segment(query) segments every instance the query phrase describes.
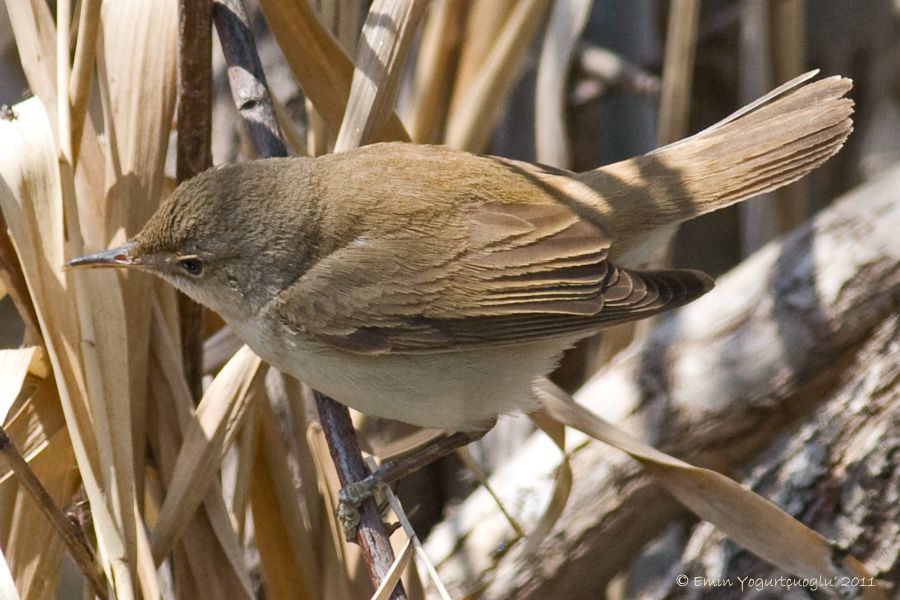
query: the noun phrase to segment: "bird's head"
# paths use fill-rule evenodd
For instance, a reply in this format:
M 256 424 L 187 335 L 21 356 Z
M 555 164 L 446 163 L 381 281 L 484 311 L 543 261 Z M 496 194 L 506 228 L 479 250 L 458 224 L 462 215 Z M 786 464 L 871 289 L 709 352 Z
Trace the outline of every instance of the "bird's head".
M 228 320 L 253 315 L 278 293 L 303 274 L 317 237 L 315 213 L 317 209 L 315 198 L 299 189 L 286 190 L 287 181 L 308 181 L 309 164 L 301 159 L 281 159 L 238 164 L 211 169 L 180 185 L 149 220 L 141 231 L 123 245 L 73 259 L 66 264 L 66 268 L 120 268 L 142 270 L 161 277 L 193 299 L 215 310 Z

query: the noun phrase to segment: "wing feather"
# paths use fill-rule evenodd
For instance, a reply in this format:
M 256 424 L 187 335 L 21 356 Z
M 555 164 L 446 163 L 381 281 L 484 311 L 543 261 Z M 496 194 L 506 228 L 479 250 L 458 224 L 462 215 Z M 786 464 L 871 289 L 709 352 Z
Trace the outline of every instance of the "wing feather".
M 471 211 L 461 211 L 448 231 L 462 232 L 458 239 L 439 242 L 427 239 L 425 225 L 399 228 L 386 237 L 357 239 L 320 260 L 299 279 L 281 293 L 266 310 L 286 326 L 312 338 L 346 350 L 363 353 L 413 353 L 450 351 L 466 347 L 519 344 L 557 337 L 585 335 L 603 327 L 653 315 L 685 303 L 711 289 L 709 277 L 694 271 L 639 271 L 619 269 L 608 260 L 610 240 L 606 232 L 559 204 L 484 202 Z

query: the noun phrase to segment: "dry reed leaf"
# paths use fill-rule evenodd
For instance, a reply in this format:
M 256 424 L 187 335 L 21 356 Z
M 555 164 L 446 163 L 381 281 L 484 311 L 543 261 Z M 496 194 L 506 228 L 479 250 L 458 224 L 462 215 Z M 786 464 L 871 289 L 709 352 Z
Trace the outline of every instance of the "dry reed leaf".
M 72 151 L 71 156 L 74 168 L 77 162 L 87 109 L 99 29 L 101 0 L 82 0 L 78 22 L 78 31 L 73 64 L 70 76 L 68 99 L 70 107 L 70 123 L 72 143 Z
M 224 454 L 240 428 L 245 411 L 254 396 L 248 393 L 254 383 L 264 372 L 261 361 L 248 347 L 243 346 L 225 366 L 206 391 L 191 422 L 186 429 L 173 474 L 154 530 L 153 543 L 153 555 L 158 562 L 167 554 L 188 523 L 216 477 Z
M 305 142 L 297 127 L 292 120 L 284 105 L 274 94 L 270 94 L 276 121 L 284 136 L 286 144 L 291 155 L 296 156 L 310 156 L 309 151 Z
M 69 448 L 70 460 L 56 465 L 61 470 L 77 469 L 72 452 L 71 443 L 65 424 L 65 419 L 60 406 L 60 400 L 54 379 L 50 378 L 41 381 L 30 397 L 20 406 L 11 411 L 4 421 L 4 428 L 26 462 L 30 462 L 50 445 L 63 445 Z M 0 461 L 0 484 L 13 474 L 6 461 Z
M 229 507 L 238 540 L 242 542 L 245 540 L 247 517 L 247 510 L 249 506 L 250 483 L 256 460 L 257 448 L 256 442 L 259 428 L 258 409 L 258 402 L 254 402 L 249 406 L 240 431 L 238 435 L 236 464 L 234 469 L 235 473 L 231 496 L 231 503 Z
M 465 87 L 458 102 L 454 102 L 449 116 L 445 142 L 451 147 L 478 153 L 484 150 L 496 125 L 506 99 L 518 77 L 525 52 L 549 5 L 549 0 L 521 0 L 514 8 L 487 57 L 471 84 Z M 459 81 L 458 86 L 464 85 Z
M 371 590 L 370 584 L 367 578 L 360 577 L 361 565 L 361 558 L 358 546 L 346 542 L 336 518 L 338 492 L 341 486 L 331 458 L 330 451 L 321 426 L 317 423 L 310 423 L 306 433 L 308 444 L 311 449 L 319 476 L 316 481 L 324 501 L 321 505 L 322 512 L 321 521 L 327 527 L 321 534 L 321 539 L 330 541 L 331 554 L 322 554 L 321 574 L 324 580 L 337 582 L 341 585 L 330 592 L 329 599 L 339 599 L 359 596 L 353 591 Z
M 375 137 L 383 128 L 387 120 L 392 114 L 404 65 L 410 49 L 412 40 L 427 5 L 427 0 L 374 0 L 362 30 L 348 104 L 335 145 L 335 153 L 360 146 Z
M 164 187 L 164 166 L 175 103 L 177 60 L 177 3 L 173 0 L 146 2 L 142 0 L 121 0 L 117 2 L 103 2 L 101 16 L 101 51 L 98 59 L 108 142 L 110 153 L 107 164 L 107 239 L 112 239 L 124 229 L 127 236 L 136 233 L 153 213 L 161 200 Z
M 570 168 L 571 160 L 565 115 L 569 88 L 567 84 L 570 64 L 577 43 L 587 22 L 593 0 L 557 0 L 552 9 L 545 33 L 537 71 L 535 106 L 535 134 L 536 156 L 538 162 L 561 168 Z
M 71 287 L 60 270 L 65 260 L 62 185 L 56 147 L 48 116 L 41 101 L 35 98 L 16 105 L 17 119 L 0 123 L 0 179 L 0 203 L 20 260 L 39 320 L 59 391 L 68 429 L 84 486 L 90 500 L 95 530 L 100 544 L 102 565 L 111 581 L 128 582 L 128 567 L 124 559 L 124 541 L 106 503 L 106 497 L 100 482 L 99 453 L 87 401 L 87 386 L 81 370 L 81 353 L 92 349 L 92 338 L 80 330 L 77 317 L 73 312 Z
M 203 510 L 195 512 L 187 527 L 175 554 L 176 561 L 183 559 L 191 575 L 179 578 L 180 591 L 196 586 L 217 598 L 253 598 L 252 588 L 242 549 L 234 531 L 218 482 L 212 481 L 203 500 Z M 154 308 L 151 361 L 151 401 L 148 405 L 148 437 L 164 484 L 171 480 L 184 432 L 192 419 L 193 403 L 186 383 L 181 373 L 174 341 L 163 333 L 165 329 L 163 310 L 157 302 Z
M 334 135 L 339 131 L 349 98 L 353 73 L 353 64 L 334 37 L 323 27 L 307 0 L 261 0 L 260 5 L 272 32 L 282 50 L 286 60 L 305 94 L 311 101 Z M 396 115 L 391 115 L 383 131 L 378 134 L 377 141 L 408 140 L 408 135 Z
M 657 139 L 657 146 L 663 146 L 681 139 L 687 135 L 697 31 L 700 12 L 700 0 L 685 0 L 681 2 L 670 4 L 663 71 Z
M 463 45 L 460 51 L 459 62 L 455 78 L 453 92 L 450 102 L 450 113 L 456 112 L 468 91 L 470 86 L 486 62 L 513 10 L 522 0 L 499 2 L 495 0 L 473 0 L 469 2 L 468 13 L 463 34 Z
M 106 192 L 104 232 L 92 232 L 100 239 L 107 241 L 135 233 L 144 223 L 159 203 L 163 186 L 163 169 L 175 98 L 177 20 L 175 0 L 151 3 L 133 0 L 102 4 L 100 20 L 100 47 L 97 60 L 108 150 L 106 161 Z M 98 338 L 98 351 L 103 353 L 100 368 L 106 378 L 103 389 L 109 398 L 92 389 L 91 398 L 97 406 L 95 414 L 106 414 L 109 423 L 96 420 L 101 455 L 107 450 L 114 468 L 107 471 L 111 479 L 106 485 L 118 495 L 111 496 L 126 539 L 129 564 L 136 565 L 155 582 L 154 563 L 138 562 L 138 547 L 146 544 L 144 526 L 138 524 L 131 509 L 136 497 L 142 497 L 142 480 L 135 480 L 134 472 L 143 472 L 147 379 L 151 279 L 145 275 L 114 275 L 114 279 L 85 300 L 93 312 L 93 328 Z M 119 281 L 128 281 L 122 290 L 121 314 L 98 310 Z M 95 380 L 91 375 L 91 361 L 85 358 L 89 382 Z M 141 577 L 141 586 L 152 585 L 145 577 Z M 83 313 L 83 327 L 89 317 Z
M 534 423 L 552 440 L 561 454 L 561 459 L 555 470 L 553 489 L 549 502 L 532 530 L 528 535 L 524 552 L 528 555 L 539 544 L 543 542 L 545 537 L 551 530 L 562 514 L 571 492 L 573 481 L 573 474 L 566 446 L 565 426 L 558 421 L 547 415 L 543 410 L 533 412 L 529 415 Z
M 59 580 L 60 570 L 66 550 L 58 531 L 52 526 L 34 500 L 14 479 L 10 479 L 2 486 L 16 491 L 13 499 L 6 493 L 0 495 L 4 501 L 0 507 L 0 511 L 5 512 L 1 519 L 9 524 L 5 535 L 0 543 L 6 550 L 6 558 L 17 588 L 24 598 L 49 598 L 54 596 Z M 71 447 L 50 446 L 32 460 L 31 468 L 58 507 L 69 503 L 79 483 L 78 472 L 72 468 Z
M 441 0 L 431 3 L 424 27 L 415 67 L 413 89 L 410 100 L 413 104 L 409 130 L 412 140 L 417 143 L 438 143 L 443 136 L 443 129 L 453 87 L 456 66 L 458 59 L 468 5 L 465 0 Z
M 414 546 L 415 550 L 415 554 L 420 568 L 424 570 L 428 578 L 432 583 L 439 596 L 444 600 L 451 600 L 449 593 L 440 578 L 434 565 L 430 559 L 407 516 L 398 498 L 391 488 L 387 487 L 383 491 L 387 499 L 389 505 L 396 516 L 402 528 Z M 369 463 L 370 469 L 374 466 Z
M 323 586 L 324 581 L 334 582 L 321 576 L 322 549 L 315 550 L 296 501 L 296 494 L 287 466 L 287 451 L 282 441 L 275 418 L 268 403 L 262 401 L 259 405 L 260 425 L 258 439 L 257 461 L 253 470 L 250 492 L 256 542 L 260 554 L 262 571 L 268 597 L 275 599 L 317 599 L 323 596 L 328 586 Z
M 15 39 L 20 61 L 31 91 L 44 102 L 53 131 L 57 130 L 56 91 L 56 61 L 54 20 L 47 3 L 43 0 L 6 0 L 6 6 Z
M 0 547 L 0 598 L 7 600 L 19 600 L 20 597 L 15 587 L 15 584 L 7 561 L 3 552 L 2 547 Z
M 333 521 L 333 514 L 328 514 L 325 501 L 316 482 L 325 476 L 319 472 L 308 432 L 310 424 L 306 408 L 314 403 L 311 390 L 292 377 L 275 372 L 282 379 L 294 443 L 291 449 L 299 471 L 301 503 L 306 509 L 306 517 L 309 521 L 309 531 L 312 539 L 328 539 L 324 532 L 325 520 Z
M 408 538 L 402 549 L 397 555 L 395 559 L 387 573 L 372 596 L 370 600 L 387 600 L 391 595 L 402 573 L 410 563 L 414 553 L 414 547 L 412 543 L 412 539 Z
M 546 379 L 542 379 L 534 388 L 543 407 L 553 418 L 590 436 L 622 450 L 637 460 L 677 499 L 696 514 L 716 526 L 735 542 L 762 558 L 792 574 L 806 578 L 838 578 L 845 577 L 872 578 L 861 563 L 841 549 L 835 547 L 819 534 L 803 525 L 774 504 L 719 473 L 691 465 L 657 450 L 632 437 L 579 405 L 568 395 Z M 875 587 L 858 588 L 859 597 L 873 600 L 886 598 L 882 590 Z
M 0 389 L 0 422 L 4 422 L 14 402 L 20 393 L 30 366 L 34 360 L 37 352 L 36 346 L 27 348 L 0 350 Z

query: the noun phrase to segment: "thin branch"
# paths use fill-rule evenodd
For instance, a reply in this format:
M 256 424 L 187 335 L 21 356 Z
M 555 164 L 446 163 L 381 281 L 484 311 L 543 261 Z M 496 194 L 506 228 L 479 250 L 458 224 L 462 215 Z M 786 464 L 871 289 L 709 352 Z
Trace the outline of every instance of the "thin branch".
M 287 156 L 286 145 L 276 121 L 274 110 L 242 0 L 215 0 L 213 16 L 228 66 L 229 79 L 235 104 L 248 127 L 251 142 L 260 157 Z M 323 428 L 342 484 L 362 479 L 369 473 L 363 462 L 347 409 L 324 395 L 315 393 Z M 389 571 L 394 559 L 386 528 L 374 500 L 369 499 L 360 506 L 361 518 L 357 536 L 370 578 L 376 589 Z M 391 597 L 399 600 L 407 596 L 399 583 Z
M 249 21 L 241 0 L 215 0 L 213 8 L 213 16 L 228 67 L 228 76 L 235 106 L 246 125 L 251 144 L 260 157 L 287 157 L 286 145 L 277 123 L 266 80 L 258 54 Z
M 330 398 L 318 392 L 314 392 L 321 424 L 342 486 L 365 479 L 369 475 L 369 471 L 362 458 L 355 432 L 353 428 L 348 409 Z M 369 499 L 359 506 L 360 520 L 357 533 L 357 541 L 363 549 L 363 557 L 370 577 L 377 587 L 387 575 L 394 561 L 394 555 L 391 547 L 387 530 L 377 506 L 373 499 Z M 406 598 L 402 584 L 398 584 L 390 598 L 396 600 Z
M 212 0 L 179 0 L 179 96 L 177 121 L 178 125 L 176 177 L 178 183 L 188 180 L 211 166 L 211 123 L 212 103 L 211 48 Z M 202 343 L 203 311 L 202 306 L 179 292 L 178 299 L 183 366 L 184 374 L 193 398 L 197 401 L 202 395 L 202 383 L 203 347 Z
M 5 430 L 0 425 L 0 453 L 5 459 L 23 489 L 31 495 L 37 506 L 60 535 L 74 560 L 90 585 L 94 594 L 104 600 L 108 598 L 108 583 L 91 548 L 87 543 L 82 532 L 68 519 L 52 498 L 8 436 Z

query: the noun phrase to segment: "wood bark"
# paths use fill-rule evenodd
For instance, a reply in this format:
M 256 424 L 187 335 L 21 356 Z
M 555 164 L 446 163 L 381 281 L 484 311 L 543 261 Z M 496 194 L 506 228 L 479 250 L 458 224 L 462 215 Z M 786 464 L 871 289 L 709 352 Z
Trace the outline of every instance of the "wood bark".
M 862 350 L 835 390 L 809 419 L 796 429 L 785 431 L 755 460 L 746 482 L 755 491 L 771 499 L 866 563 L 892 598 L 900 591 L 900 433 L 900 318 L 895 314 L 885 320 Z M 680 558 L 656 584 L 639 595 L 644 598 L 724 598 L 756 593 L 757 597 L 781 597 L 804 582 L 779 571 L 728 541 L 706 522 L 695 528 Z M 852 581 L 827 579 L 807 582 L 805 591 L 795 591 L 796 598 L 811 598 L 820 589 L 826 596 L 848 594 Z
M 896 312 L 900 301 L 900 167 L 853 192 L 788 237 L 767 246 L 722 278 L 711 293 L 662 322 L 649 336 L 635 343 L 582 389 L 576 397 L 606 418 L 668 452 L 695 464 L 735 474 L 783 432 L 811 418 L 877 325 Z M 631 461 L 599 443 L 584 444 L 583 438 L 572 436 L 569 445 L 574 484 L 567 508 L 549 534 L 536 544 L 515 544 L 510 529 L 484 491 L 475 492 L 429 539 L 428 548 L 444 581 L 456 595 L 479 589 L 484 598 L 597 597 L 623 568 L 676 517 L 686 512 Z M 551 493 L 558 455 L 549 441 L 537 436 L 492 480 L 502 500 L 527 532 L 532 529 Z

